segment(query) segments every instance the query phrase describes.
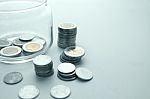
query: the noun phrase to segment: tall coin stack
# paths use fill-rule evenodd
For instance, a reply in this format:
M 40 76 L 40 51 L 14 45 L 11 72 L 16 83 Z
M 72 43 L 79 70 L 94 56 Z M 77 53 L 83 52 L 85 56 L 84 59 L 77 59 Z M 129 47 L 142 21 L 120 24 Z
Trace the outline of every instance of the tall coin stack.
M 77 27 L 75 24 L 69 23 L 63 23 L 59 25 L 58 30 L 58 39 L 57 43 L 60 48 L 65 48 L 71 46 L 75 46 L 76 45 L 76 41 Z
M 35 69 L 36 75 L 42 77 L 46 77 L 50 76 L 54 74 L 53 63 L 50 56 L 44 55 L 38 55 L 40 56 L 36 56 L 33 60 L 34 65 Z

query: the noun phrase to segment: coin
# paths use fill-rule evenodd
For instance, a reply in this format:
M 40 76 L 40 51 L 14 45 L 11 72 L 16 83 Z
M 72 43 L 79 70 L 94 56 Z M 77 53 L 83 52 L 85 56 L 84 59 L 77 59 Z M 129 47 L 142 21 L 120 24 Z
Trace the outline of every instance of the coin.
M 12 43 L 8 40 L 4 39 L 0 39 L 0 49 L 11 45 Z
M 77 27 L 75 24 L 71 23 L 63 23 L 59 25 L 58 28 L 58 39 L 57 43 L 58 47 L 63 48 L 65 48 L 69 46 L 75 46 L 76 45 L 76 41 Z
M 59 64 L 57 68 L 59 72 L 67 74 L 65 73 L 71 73 L 75 71 L 75 65 L 70 63 L 61 63 L 60 66 Z
M 36 86 L 32 85 L 27 85 L 23 87 L 22 87 L 19 92 L 18 96 L 20 97 L 18 98 L 25 99 L 34 99 L 39 96 L 40 92 L 38 88 Z
M 54 98 L 59 99 L 63 99 L 69 97 L 71 93 L 71 91 L 69 87 L 62 85 L 57 85 L 53 87 L 52 86 L 50 93 L 50 95 Z
M 32 41 L 41 43 L 41 44 L 45 45 L 46 43 L 47 42 L 43 39 L 41 38 L 37 38 L 37 37 L 32 40 Z
M 16 46 L 7 46 L 9 47 L 2 48 L 0 52 L 1 55 L 8 57 L 17 56 L 21 53 L 22 49 L 20 47 Z
M 25 33 L 27 34 L 23 34 L 18 38 L 22 41 L 31 41 L 35 36 L 32 34 L 31 34 Z
M 76 69 L 76 73 L 77 77 L 81 79 L 82 80 L 91 80 L 93 77 L 93 73 L 89 70 L 85 68 L 80 68 L 82 67 Z
M 85 53 L 84 49 L 78 46 L 71 46 L 67 48 L 64 50 L 65 55 L 69 56 L 70 57 L 80 57 L 84 56 Z
M 33 63 L 37 65 L 46 65 L 52 62 L 52 60 L 50 56 L 46 55 L 39 55 L 37 56 L 33 59 Z
M 11 72 L 7 74 L 6 74 L 3 79 L 3 82 L 10 85 L 16 84 L 22 81 L 23 79 L 22 74 L 18 72 Z
M 77 77 L 76 76 L 70 77 L 64 77 L 58 74 L 57 73 L 58 78 L 64 81 L 71 81 L 76 79 Z
M 26 42 L 22 41 L 18 38 L 17 38 L 13 40 L 13 44 L 17 46 L 21 46 L 19 47 L 23 46 Z
M 33 53 L 39 51 L 43 49 L 43 45 L 41 43 L 37 42 L 31 42 L 33 41 L 26 43 L 25 43 L 22 48 L 24 48 L 22 49 L 26 52 Z

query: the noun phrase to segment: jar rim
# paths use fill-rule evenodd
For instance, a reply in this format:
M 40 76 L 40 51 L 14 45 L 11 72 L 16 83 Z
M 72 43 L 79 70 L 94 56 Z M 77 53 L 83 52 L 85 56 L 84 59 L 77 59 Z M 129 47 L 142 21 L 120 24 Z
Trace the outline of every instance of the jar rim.
M 39 3 L 35 5 L 30 7 L 22 8 L 13 10 L 9 9 L 5 9 L 1 10 L 0 8 L 0 13 L 11 13 L 24 12 L 25 11 L 34 9 L 42 6 L 42 5 L 46 5 L 47 4 L 47 0 L 9 0 L 12 1 L 20 1 L 18 2 L 26 1 L 30 1 Z M 5 2 L 5 3 L 9 1 L 4 0 L 6 1 L 0 1 L 0 4 Z

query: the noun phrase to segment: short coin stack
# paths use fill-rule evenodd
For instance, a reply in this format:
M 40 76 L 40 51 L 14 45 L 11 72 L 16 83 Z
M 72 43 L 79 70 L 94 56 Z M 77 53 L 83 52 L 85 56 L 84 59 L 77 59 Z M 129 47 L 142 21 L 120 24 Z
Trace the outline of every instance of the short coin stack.
M 58 68 L 58 75 L 57 73 L 58 78 L 60 78 L 62 80 L 66 81 L 70 81 L 76 79 L 75 69 L 77 69 L 74 67 L 76 66 L 70 63 L 62 63 L 58 66 L 57 70 Z
M 77 26 L 75 24 L 69 23 L 63 23 L 59 25 L 58 30 L 58 46 L 61 48 L 65 48 L 71 46 L 75 46 L 76 45 L 75 41 L 76 42 Z
M 76 46 L 69 46 L 71 47 L 67 47 L 60 56 L 60 61 L 63 62 L 68 62 L 74 64 L 78 64 L 81 60 L 81 59 L 85 54 L 85 52 L 83 48 Z
M 42 77 L 46 77 L 50 76 L 54 74 L 53 63 L 50 56 L 44 55 L 38 55 L 40 56 L 36 56 L 33 60 L 34 65 L 35 69 L 36 75 Z

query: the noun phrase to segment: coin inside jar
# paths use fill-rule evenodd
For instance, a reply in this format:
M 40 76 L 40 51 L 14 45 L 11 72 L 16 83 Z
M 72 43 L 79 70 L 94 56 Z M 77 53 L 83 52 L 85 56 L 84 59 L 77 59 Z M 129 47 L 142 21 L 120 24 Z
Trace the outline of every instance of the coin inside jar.
M 0 49 L 4 47 L 10 46 L 12 43 L 9 41 L 4 39 L 0 39 Z
M 25 33 L 27 34 L 23 34 L 18 38 L 22 41 L 31 41 L 35 36 L 33 34 L 29 34 Z
M 24 51 L 32 53 L 35 52 L 40 51 L 43 47 L 43 45 L 41 43 L 37 42 L 27 42 L 29 43 L 25 43 L 22 48 L 23 48 Z
M 22 49 L 20 47 L 16 46 L 7 46 L 9 47 L 2 48 L 0 52 L 1 55 L 9 57 L 16 56 L 17 56 L 21 53 Z

